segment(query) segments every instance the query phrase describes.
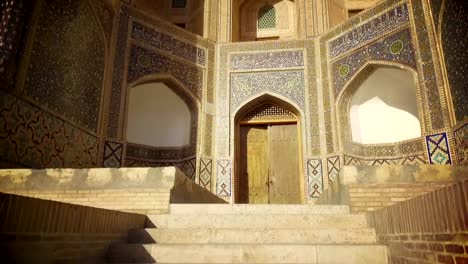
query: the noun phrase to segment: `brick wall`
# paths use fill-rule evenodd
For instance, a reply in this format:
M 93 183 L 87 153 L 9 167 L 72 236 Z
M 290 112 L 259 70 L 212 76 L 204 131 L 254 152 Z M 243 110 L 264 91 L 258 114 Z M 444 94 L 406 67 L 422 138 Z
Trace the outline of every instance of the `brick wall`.
M 145 226 L 146 216 L 141 215 L 55 202 L 9 194 L 0 193 L 0 254 L 2 263 L 104 263 L 108 246 L 112 243 L 126 241 L 128 229 L 141 228 Z
M 379 241 L 389 246 L 389 260 L 390 264 L 405 263 L 429 263 L 464 264 L 468 263 L 468 180 L 465 180 L 403 202 L 376 211 L 369 214 L 378 235 Z
M 191 179 L 185 176 L 178 168 L 172 167 L 154 168 L 84 169 L 58 169 L 36 170 L 22 169 L 0 170 L 0 192 L 8 193 L 56 201 L 113 210 L 146 214 L 152 214 L 167 213 L 169 209 L 169 203 L 225 203 L 225 201 L 219 198 L 208 190 L 198 185 Z
M 351 184 L 348 186 L 349 196 L 349 204 L 351 212 L 355 213 L 373 211 L 392 205 L 399 202 L 405 201 L 414 197 L 431 192 L 437 189 L 445 187 L 448 183 L 380 183 L 376 184 Z
M 134 213 L 147 214 L 156 214 L 168 212 L 170 194 L 169 190 L 147 189 L 108 189 L 106 190 L 22 190 L 15 191 L 14 194 L 31 197 L 61 202 L 107 209 Z

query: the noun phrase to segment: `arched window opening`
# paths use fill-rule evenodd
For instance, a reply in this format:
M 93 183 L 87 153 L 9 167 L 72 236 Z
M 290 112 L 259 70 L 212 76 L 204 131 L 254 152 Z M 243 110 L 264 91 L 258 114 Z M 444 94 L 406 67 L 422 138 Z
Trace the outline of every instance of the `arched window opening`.
M 129 98 L 127 126 L 127 141 L 133 143 L 155 147 L 182 147 L 190 144 L 191 115 L 187 104 L 167 86 L 163 83 L 150 83 L 137 86 L 131 89 Z
M 421 137 L 421 131 L 420 122 L 418 118 L 418 112 L 416 94 L 416 88 L 412 74 L 406 70 L 390 67 L 378 67 L 361 83 L 352 97 L 349 106 L 349 120 L 351 128 L 352 141 L 363 144 L 374 144 L 393 143 L 401 141 Z
M 274 7 L 270 5 L 267 5 L 259 9 L 258 14 L 258 29 L 272 29 L 276 28 L 276 11 Z
M 172 8 L 185 8 L 187 3 L 186 2 L 188 1 L 184 0 L 173 0 L 172 3 Z

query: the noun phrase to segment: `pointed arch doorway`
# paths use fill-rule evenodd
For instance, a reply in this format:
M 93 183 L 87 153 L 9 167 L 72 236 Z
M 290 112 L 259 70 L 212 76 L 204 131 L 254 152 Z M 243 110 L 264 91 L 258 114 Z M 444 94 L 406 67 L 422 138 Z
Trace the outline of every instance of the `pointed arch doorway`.
M 262 204 L 303 204 L 301 167 L 302 162 L 301 155 L 301 141 L 300 118 L 286 107 L 272 102 L 263 102 L 253 107 L 245 107 L 249 109 L 240 113 L 236 119 L 236 184 L 236 203 Z

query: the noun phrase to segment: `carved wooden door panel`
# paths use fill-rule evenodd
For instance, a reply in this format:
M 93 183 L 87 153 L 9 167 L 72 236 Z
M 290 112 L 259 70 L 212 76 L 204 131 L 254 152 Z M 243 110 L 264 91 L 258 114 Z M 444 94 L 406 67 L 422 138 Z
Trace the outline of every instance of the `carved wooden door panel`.
M 298 149 L 298 132 L 296 124 L 282 124 L 269 126 L 269 143 L 268 141 L 269 149 L 269 199 L 271 204 L 297 204 L 301 203 L 300 173 Z
M 240 193 L 239 198 L 239 202 L 244 203 L 269 203 L 268 180 L 268 167 L 269 163 L 268 158 L 268 139 L 267 128 L 266 124 L 261 126 L 241 126 L 240 131 L 240 170 L 239 189 Z

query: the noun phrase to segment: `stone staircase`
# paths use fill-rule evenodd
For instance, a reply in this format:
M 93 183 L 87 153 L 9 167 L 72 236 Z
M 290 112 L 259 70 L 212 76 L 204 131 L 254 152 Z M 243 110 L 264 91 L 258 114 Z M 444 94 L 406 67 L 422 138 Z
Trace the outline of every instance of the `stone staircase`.
M 139 230 L 130 230 L 128 244 L 113 244 L 108 251 L 108 259 L 110 263 L 302 263 L 339 264 L 387 264 L 387 250 L 385 246 L 376 244 L 375 230 L 369 228 L 365 215 L 350 214 L 348 206 L 274 205 L 181 204 L 172 204 L 168 215 L 148 215 L 149 220 L 156 227 Z

